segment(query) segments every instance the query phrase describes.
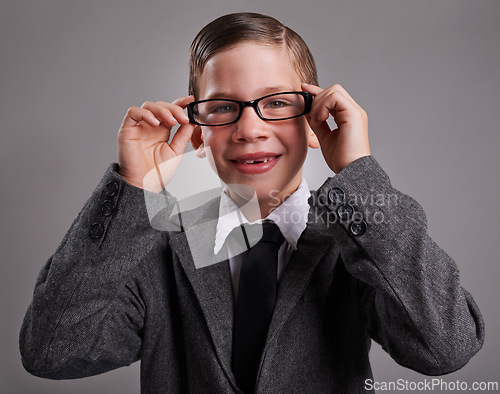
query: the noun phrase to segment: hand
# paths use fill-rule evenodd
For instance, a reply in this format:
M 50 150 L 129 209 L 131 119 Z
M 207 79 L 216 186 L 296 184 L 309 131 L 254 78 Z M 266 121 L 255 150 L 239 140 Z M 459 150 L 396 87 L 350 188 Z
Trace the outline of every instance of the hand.
M 307 116 L 310 126 L 318 137 L 323 155 L 328 165 L 336 174 L 352 162 L 361 157 L 370 155 L 368 136 L 368 120 L 366 112 L 357 104 L 342 86 L 335 84 L 324 90 L 314 85 L 302 84 L 302 89 L 314 95 L 311 112 Z M 331 114 L 338 128 L 331 130 L 327 122 Z
M 194 100 L 193 96 L 179 98 L 172 103 L 147 101 L 140 107 L 133 107 L 129 108 L 118 133 L 118 155 L 119 173 L 127 182 L 137 187 L 156 192 L 160 192 L 172 178 L 179 164 L 188 142 L 196 126 L 191 124 L 184 110 L 188 104 Z M 168 145 L 171 130 L 177 124 L 181 125 Z

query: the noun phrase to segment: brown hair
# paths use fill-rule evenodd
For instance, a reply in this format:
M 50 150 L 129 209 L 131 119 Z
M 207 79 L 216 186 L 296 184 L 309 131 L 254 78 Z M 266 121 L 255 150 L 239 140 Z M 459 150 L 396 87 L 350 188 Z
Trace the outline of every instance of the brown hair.
M 317 76 L 317 71 L 314 59 L 309 49 L 304 41 L 298 34 L 275 19 L 265 15 L 254 13 L 234 13 L 219 17 L 204 27 L 198 34 L 193 41 L 190 48 L 190 61 L 189 94 L 198 98 L 198 87 L 199 79 L 207 62 L 214 54 L 243 42 L 257 42 L 280 47 L 284 45 L 288 51 L 292 65 L 303 82 L 318 85 Z

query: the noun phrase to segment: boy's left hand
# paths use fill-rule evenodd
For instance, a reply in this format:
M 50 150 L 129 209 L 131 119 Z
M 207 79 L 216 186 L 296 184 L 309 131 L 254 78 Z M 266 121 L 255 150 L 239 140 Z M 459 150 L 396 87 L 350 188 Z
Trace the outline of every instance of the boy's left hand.
M 323 155 L 328 165 L 336 174 L 352 162 L 359 158 L 370 154 L 368 135 L 368 120 L 366 112 L 358 105 L 341 85 L 335 84 L 324 90 L 317 86 L 308 84 L 302 84 L 302 89 L 314 95 L 311 112 L 306 116 L 312 129 L 318 137 Z M 327 122 L 331 114 L 338 128 L 331 130 Z

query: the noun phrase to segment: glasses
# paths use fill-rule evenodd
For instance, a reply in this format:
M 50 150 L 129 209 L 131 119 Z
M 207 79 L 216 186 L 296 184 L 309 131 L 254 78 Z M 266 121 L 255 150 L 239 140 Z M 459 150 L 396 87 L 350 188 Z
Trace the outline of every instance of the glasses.
M 202 126 L 222 126 L 236 123 L 240 118 L 245 107 L 252 107 L 258 115 L 260 119 L 267 121 L 276 121 L 289 119 L 299 117 L 310 112 L 313 96 L 307 92 L 283 92 L 268 95 L 251 101 L 241 101 L 226 99 L 212 99 L 197 101 L 188 104 L 188 116 L 191 123 Z

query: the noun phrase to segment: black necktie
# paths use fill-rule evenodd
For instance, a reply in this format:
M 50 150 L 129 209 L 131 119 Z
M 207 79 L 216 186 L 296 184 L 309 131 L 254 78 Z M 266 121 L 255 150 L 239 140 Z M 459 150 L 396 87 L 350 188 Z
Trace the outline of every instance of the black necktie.
M 233 337 L 233 345 L 232 366 L 238 385 L 247 394 L 253 391 L 261 356 L 275 304 L 277 289 L 277 273 L 278 251 L 284 239 L 277 225 L 271 222 L 263 222 L 262 227 L 263 232 L 261 240 L 251 248 L 243 258 L 240 274 L 237 302 L 235 311 Z

